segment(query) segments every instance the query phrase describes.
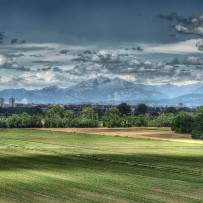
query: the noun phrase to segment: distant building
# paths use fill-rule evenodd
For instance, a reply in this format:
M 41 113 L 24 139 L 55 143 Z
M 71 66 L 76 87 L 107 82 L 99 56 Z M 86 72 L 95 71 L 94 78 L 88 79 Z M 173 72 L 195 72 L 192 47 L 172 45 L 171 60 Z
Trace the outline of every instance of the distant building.
M 9 107 L 15 107 L 16 106 L 15 103 L 15 98 L 10 98 L 9 101 Z
M 24 107 L 24 104 L 22 103 L 16 103 L 15 106 L 18 107 Z
M 4 99 L 2 98 L 0 98 L 0 108 L 4 108 Z
M 181 108 L 183 108 L 185 106 L 181 103 L 179 103 L 178 107 Z

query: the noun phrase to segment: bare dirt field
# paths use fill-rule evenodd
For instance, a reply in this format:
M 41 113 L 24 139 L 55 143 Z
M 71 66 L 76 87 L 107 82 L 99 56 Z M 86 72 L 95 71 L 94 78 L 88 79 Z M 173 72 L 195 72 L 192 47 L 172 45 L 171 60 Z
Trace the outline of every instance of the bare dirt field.
M 117 135 L 121 136 L 125 136 L 139 138 L 151 139 L 162 140 L 175 141 L 191 143 L 198 143 L 203 144 L 203 141 L 199 140 L 193 140 L 189 134 L 182 134 L 176 133 L 171 131 L 170 128 L 155 128 L 149 127 L 151 128 L 143 127 L 145 128 L 139 127 L 134 127 L 132 128 L 41 128 L 40 130 L 58 131 L 67 132 L 85 133 L 90 134 L 97 134 L 104 135 L 117 136 Z

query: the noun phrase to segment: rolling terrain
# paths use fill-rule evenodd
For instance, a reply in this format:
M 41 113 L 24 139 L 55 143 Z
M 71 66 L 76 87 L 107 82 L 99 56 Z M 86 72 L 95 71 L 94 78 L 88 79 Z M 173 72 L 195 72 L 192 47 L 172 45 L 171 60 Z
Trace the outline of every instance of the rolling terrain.
M 100 135 L 71 132 L 60 132 L 19 129 L 2 129 L 0 132 L 0 198 L 1 202 L 110 202 L 198 202 L 203 202 L 202 187 L 202 183 L 203 179 L 202 168 L 203 157 L 202 144 L 146 139 L 128 137 Z
M 74 132 L 79 133 L 96 134 L 101 135 L 120 136 L 138 138 L 152 139 L 159 140 L 176 141 L 180 142 L 193 143 L 198 143 L 203 144 L 203 140 L 198 140 L 192 139 L 190 134 L 183 134 L 172 132 L 170 127 L 158 127 L 160 128 L 154 127 L 133 127 L 129 128 L 39 128 L 39 130 L 59 131 L 60 132 Z

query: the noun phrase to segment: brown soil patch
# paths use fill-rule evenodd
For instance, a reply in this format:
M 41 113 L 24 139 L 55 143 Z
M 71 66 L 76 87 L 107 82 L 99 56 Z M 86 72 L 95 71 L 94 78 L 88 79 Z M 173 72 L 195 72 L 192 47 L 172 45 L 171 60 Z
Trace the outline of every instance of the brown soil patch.
M 174 141 L 192 143 L 196 143 L 203 144 L 202 140 L 193 140 L 189 134 L 181 134 L 173 132 L 169 130 L 165 130 L 153 128 L 104 128 L 40 128 L 39 130 L 59 131 L 64 132 L 69 132 L 84 133 L 91 134 L 108 135 L 115 136 L 117 135 L 121 136 L 125 136 L 139 138 L 151 139 L 162 140 Z

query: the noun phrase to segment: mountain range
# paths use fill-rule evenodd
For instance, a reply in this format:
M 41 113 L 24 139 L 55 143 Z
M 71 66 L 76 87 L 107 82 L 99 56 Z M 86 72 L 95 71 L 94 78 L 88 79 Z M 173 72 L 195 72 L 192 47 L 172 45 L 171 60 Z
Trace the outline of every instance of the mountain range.
M 50 103 L 67 104 L 91 103 L 112 104 L 118 104 L 122 102 L 126 102 L 130 104 L 135 104 L 144 103 L 148 105 L 178 105 L 178 103 L 182 103 L 187 106 L 197 106 L 203 104 L 203 84 L 200 83 L 178 86 L 172 84 L 156 85 L 151 85 L 135 84 L 124 80 L 119 78 L 112 79 L 100 76 L 96 78 L 85 81 L 67 88 L 60 88 L 56 86 L 52 86 L 37 90 L 13 89 L 7 89 L 0 91 L 0 97 L 1 97 L 8 101 L 10 97 L 14 97 L 18 102 L 25 102 L 39 104 L 46 104 Z

